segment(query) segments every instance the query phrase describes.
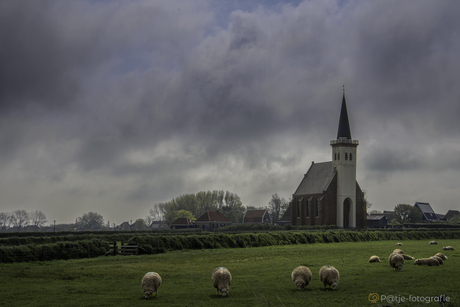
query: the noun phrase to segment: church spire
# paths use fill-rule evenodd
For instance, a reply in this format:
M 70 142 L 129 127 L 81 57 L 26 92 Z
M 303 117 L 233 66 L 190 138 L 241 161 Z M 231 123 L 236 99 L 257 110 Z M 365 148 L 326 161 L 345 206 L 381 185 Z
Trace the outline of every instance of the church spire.
M 343 96 L 341 110 L 339 122 L 338 132 L 337 135 L 337 139 L 341 138 L 352 139 L 351 134 L 349 123 L 347 110 L 345 96 L 345 89 L 343 89 Z

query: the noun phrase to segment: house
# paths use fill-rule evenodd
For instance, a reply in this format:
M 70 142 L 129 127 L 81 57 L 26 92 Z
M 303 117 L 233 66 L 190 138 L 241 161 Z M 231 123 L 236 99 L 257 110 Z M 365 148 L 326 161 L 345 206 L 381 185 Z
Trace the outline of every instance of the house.
M 200 228 L 204 230 L 212 230 L 216 228 L 227 226 L 232 224 L 231 220 L 226 217 L 219 211 L 207 211 L 202 215 L 195 221 L 195 225 L 197 225 L 197 228 Z
M 368 216 L 367 217 L 367 227 L 372 228 L 378 228 L 385 227 L 388 223 L 386 216 L 382 214 L 373 214 Z
M 457 215 L 459 215 L 460 213 L 460 211 L 458 210 L 447 210 L 449 211 L 445 214 L 444 219 L 448 221 L 450 220 Z
M 384 210 L 383 212 L 383 216 L 384 214 L 387 220 L 387 223 L 391 223 L 391 222 L 394 218 L 394 211 L 390 211 Z
M 357 154 L 358 140 L 352 140 L 344 90 L 338 128 L 337 139 L 330 142 L 332 149 L 332 161 L 312 164 L 294 193 L 290 204 L 291 214 L 291 222 L 292 226 L 314 225 L 335 225 L 339 228 L 362 228 L 367 226 L 367 208 L 363 193 L 356 179 Z
M 422 217 L 422 222 L 426 222 L 439 221 L 439 219 L 438 217 L 432 208 L 429 203 L 417 202 L 414 205 L 414 207 L 418 208 L 421 212 L 423 216 Z
M 267 210 L 248 210 L 245 214 L 243 218 L 243 224 L 254 224 L 271 223 L 271 219 L 269 214 Z
M 162 221 L 155 221 L 151 222 L 151 223 L 149 227 L 149 229 L 169 229 L 168 225 L 164 222 Z
M 192 221 L 188 218 L 182 217 L 183 218 L 178 218 L 174 221 L 171 224 L 171 229 L 181 229 L 196 228 Z

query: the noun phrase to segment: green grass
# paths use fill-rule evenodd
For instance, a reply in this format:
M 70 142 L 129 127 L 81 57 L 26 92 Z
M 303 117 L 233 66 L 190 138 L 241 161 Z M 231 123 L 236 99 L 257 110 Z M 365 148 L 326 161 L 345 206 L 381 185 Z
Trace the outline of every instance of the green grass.
M 396 248 L 395 241 L 375 241 L 371 242 L 324 243 L 246 248 L 199 250 L 185 250 L 155 255 L 135 256 L 112 256 L 78 260 L 0 264 L 0 306 L 203 306 L 374 306 L 389 305 L 385 302 L 371 303 L 368 299 L 369 294 L 422 297 L 444 295 L 449 296 L 457 302 L 452 306 L 459 306 L 460 278 L 460 251 L 444 251 L 449 258 L 440 267 L 415 266 L 412 261 L 407 261 L 402 272 L 393 272 L 388 263 L 388 255 Z M 429 240 L 413 240 L 401 241 L 405 252 L 417 258 L 428 257 L 442 251 L 442 246 L 449 245 L 460 248 L 460 239 L 438 240 L 439 245 L 428 245 Z M 217 297 L 211 281 L 212 270 L 223 265 L 233 274 L 233 280 L 227 297 Z M 159 272 L 163 280 L 158 296 L 145 301 L 140 285 L 142 276 L 149 271 Z M 318 271 L 322 265 L 334 265 L 340 272 L 338 291 L 325 290 L 319 280 Z M 298 265 L 308 266 L 314 275 L 305 291 L 298 291 L 290 278 L 291 271 Z M 378 255 L 383 262 L 370 264 L 368 260 L 371 255 Z M 418 303 L 419 306 L 438 306 L 438 303 Z M 416 302 L 397 306 L 417 306 Z

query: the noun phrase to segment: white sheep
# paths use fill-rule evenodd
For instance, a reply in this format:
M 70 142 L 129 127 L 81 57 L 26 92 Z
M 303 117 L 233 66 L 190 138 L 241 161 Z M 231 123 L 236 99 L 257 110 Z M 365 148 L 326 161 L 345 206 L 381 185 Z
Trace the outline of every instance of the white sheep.
M 155 272 L 148 272 L 143 276 L 141 284 L 142 290 L 144 293 L 146 299 L 149 299 L 152 294 L 156 292 L 156 296 L 158 296 L 158 289 L 160 286 L 162 282 L 162 280 L 159 274 Z
M 311 270 L 308 267 L 304 266 L 299 266 L 293 270 L 291 274 L 292 281 L 294 282 L 298 289 L 300 291 L 309 284 L 310 280 L 311 280 L 312 276 Z
M 405 252 L 400 249 L 396 249 L 393 251 L 393 255 L 394 253 L 399 254 L 405 254 L 403 253 Z
M 443 260 L 447 260 L 449 258 L 442 253 L 437 253 L 435 256 L 439 257 Z
M 213 284 L 214 286 L 217 290 L 216 294 L 219 295 L 219 290 L 224 298 L 225 297 L 230 287 L 232 276 L 230 272 L 224 267 L 217 267 L 213 272 L 212 276 Z
M 402 271 L 404 264 L 404 258 L 402 254 L 394 253 L 389 256 L 389 263 L 391 267 L 395 270 L 397 269 L 400 273 Z
M 455 249 L 451 246 L 446 246 L 448 247 L 444 247 L 441 249 L 446 250 L 453 250 Z
M 438 244 L 438 242 L 436 241 L 430 241 L 429 244 L 434 245 Z
M 415 266 L 416 265 L 422 265 L 435 266 L 439 266 L 439 261 L 433 258 L 421 258 L 414 261 Z
M 402 246 L 404 244 L 400 243 L 396 243 L 396 246 Z
M 370 263 L 377 262 L 381 262 L 378 256 L 374 255 L 370 257 L 369 262 Z
M 320 280 L 324 285 L 325 289 L 328 284 L 333 290 L 336 290 L 339 280 L 339 272 L 335 267 L 331 266 L 322 266 L 319 272 Z

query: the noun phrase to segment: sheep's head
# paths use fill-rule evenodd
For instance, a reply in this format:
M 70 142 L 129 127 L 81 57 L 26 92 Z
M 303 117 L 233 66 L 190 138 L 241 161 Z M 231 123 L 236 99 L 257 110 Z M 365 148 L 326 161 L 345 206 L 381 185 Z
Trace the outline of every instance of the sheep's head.
M 334 290 L 336 290 L 338 285 L 338 281 L 334 281 L 331 285 L 331 288 Z
M 396 267 L 397 268 L 399 272 L 401 272 L 403 268 L 403 264 L 397 264 Z
M 301 291 L 306 285 L 304 281 L 300 280 L 296 281 L 295 283 L 298 289 L 298 291 Z
M 220 293 L 221 292 L 223 297 L 226 297 L 227 293 L 229 289 L 230 288 L 222 288 L 224 289 L 220 289 Z
M 417 265 L 420 263 L 420 259 L 418 259 L 414 261 L 414 264 Z
M 146 290 L 145 292 L 144 290 L 145 299 L 149 299 L 150 297 L 153 293 L 152 291 Z

